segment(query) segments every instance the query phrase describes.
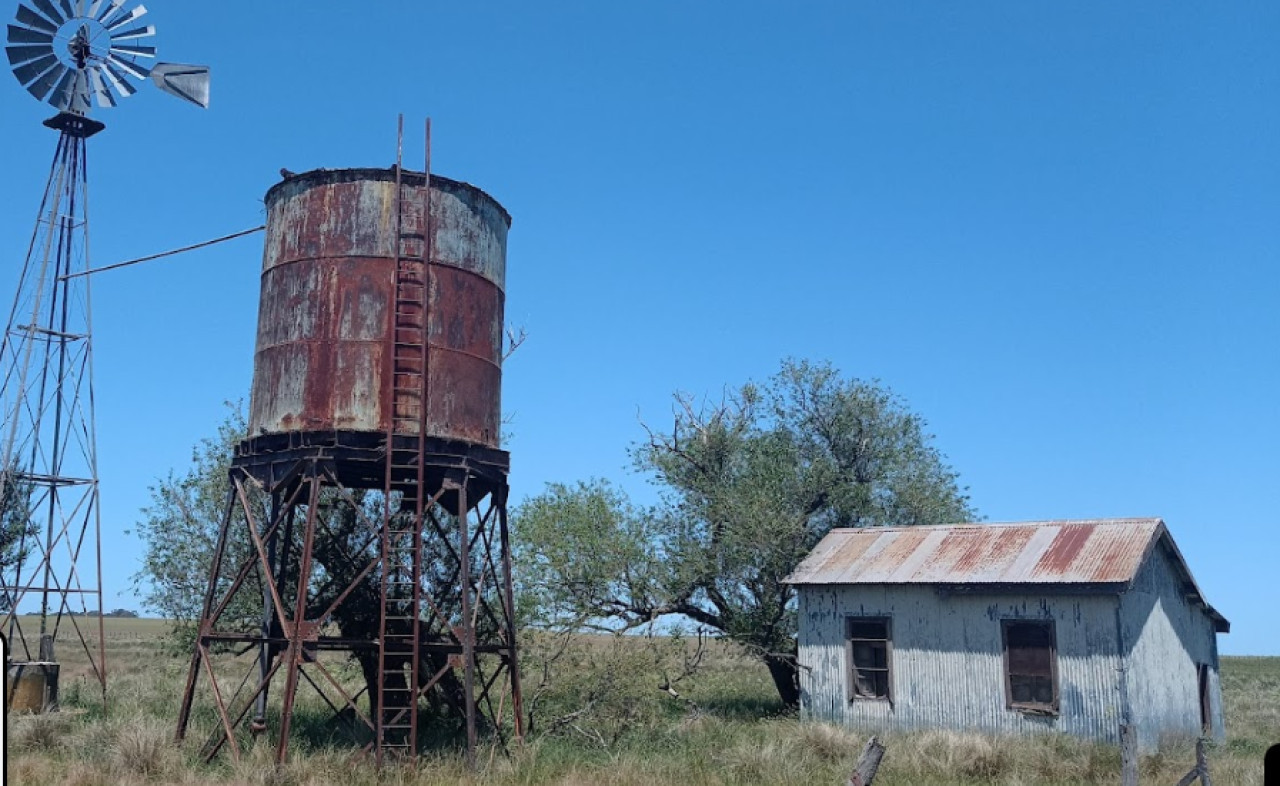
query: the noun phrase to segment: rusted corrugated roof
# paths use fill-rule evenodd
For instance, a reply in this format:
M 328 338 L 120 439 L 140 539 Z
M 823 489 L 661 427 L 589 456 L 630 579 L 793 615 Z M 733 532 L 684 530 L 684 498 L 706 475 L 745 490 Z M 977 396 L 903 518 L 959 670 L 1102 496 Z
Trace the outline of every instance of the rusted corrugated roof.
M 1131 584 L 1147 555 L 1163 540 L 1194 596 L 1203 600 L 1181 555 L 1159 518 L 1136 518 L 994 524 L 975 523 L 893 528 L 832 529 L 786 580 L 794 585 L 827 584 L 1040 585 L 1104 585 L 1119 592 Z M 1226 621 L 1205 604 L 1209 613 L 1225 627 Z

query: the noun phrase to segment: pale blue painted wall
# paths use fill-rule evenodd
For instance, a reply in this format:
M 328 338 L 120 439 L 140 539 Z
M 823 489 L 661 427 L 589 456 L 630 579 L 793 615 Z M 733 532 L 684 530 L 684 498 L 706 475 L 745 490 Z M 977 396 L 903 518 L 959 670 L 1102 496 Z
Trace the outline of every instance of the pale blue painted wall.
M 1215 637 L 1208 615 L 1184 601 L 1162 547 L 1140 572 L 1134 591 L 1124 595 L 1012 594 L 946 594 L 926 585 L 805 585 L 798 587 L 802 717 L 877 730 L 943 728 L 1012 733 L 1055 731 L 1107 742 L 1118 742 L 1120 723 L 1128 716 L 1137 729 L 1140 747 L 1151 751 L 1164 736 L 1194 736 L 1199 733 L 1199 710 L 1195 662 L 1210 663 L 1215 736 L 1222 737 L 1221 701 Z M 1058 717 L 1037 716 L 1006 708 L 1000 620 L 1008 618 L 1054 620 L 1061 700 Z M 850 615 L 885 616 L 892 618 L 892 701 L 849 700 L 844 620 Z
M 950 728 L 1002 732 L 1058 731 L 1096 739 L 1117 740 L 1121 709 L 1118 675 L 1117 600 L 1114 596 L 1081 596 L 941 595 L 928 585 L 870 586 L 802 586 L 799 593 L 802 712 L 808 718 L 878 729 Z M 1062 713 L 1057 717 L 1036 716 L 1007 708 L 1004 682 L 1001 619 L 1055 620 Z M 893 628 L 893 702 L 848 699 L 844 621 L 847 615 L 890 616 Z
M 1197 664 L 1209 664 L 1212 737 L 1221 740 L 1225 738 L 1216 639 L 1212 621 L 1203 610 L 1187 601 L 1185 589 L 1163 546 L 1157 548 L 1139 572 L 1132 589 L 1121 597 L 1122 636 L 1129 653 L 1126 660 L 1130 707 L 1140 746 L 1145 749 L 1155 748 L 1163 738 L 1194 738 L 1201 734 L 1201 724 Z

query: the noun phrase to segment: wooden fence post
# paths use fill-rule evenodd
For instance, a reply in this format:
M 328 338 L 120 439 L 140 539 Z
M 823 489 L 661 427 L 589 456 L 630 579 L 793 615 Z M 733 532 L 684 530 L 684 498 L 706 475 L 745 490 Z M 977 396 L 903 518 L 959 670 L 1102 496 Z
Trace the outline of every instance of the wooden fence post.
M 1122 771 L 1122 786 L 1139 786 L 1139 757 L 1136 737 L 1131 726 L 1127 722 L 1119 725 Z
M 1205 738 L 1199 738 L 1196 745 L 1196 766 L 1178 782 L 1177 786 L 1189 786 L 1198 779 L 1203 786 L 1211 786 L 1211 781 L 1207 757 L 1205 749 L 1206 743 Z
M 884 745 L 880 743 L 876 736 L 872 736 L 867 742 L 858 761 L 854 771 L 846 783 L 846 786 L 871 786 L 886 750 Z
M 1200 777 L 1202 786 L 1212 786 L 1208 761 L 1206 751 L 1206 741 L 1203 737 L 1197 740 L 1196 751 L 1196 762 Z

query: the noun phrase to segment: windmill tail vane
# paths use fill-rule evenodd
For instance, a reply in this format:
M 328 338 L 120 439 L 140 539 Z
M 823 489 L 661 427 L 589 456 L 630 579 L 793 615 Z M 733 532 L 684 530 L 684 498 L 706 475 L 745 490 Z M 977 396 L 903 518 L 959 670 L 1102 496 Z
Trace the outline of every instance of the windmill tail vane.
M 126 10 L 126 0 L 29 0 L 30 4 L 20 3 L 13 23 L 8 25 L 6 53 L 18 81 L 37 99 L 65 112 L 86 116 L 92 106 L 115 107 L 119 98 L 127 98 L 138 91 L 131 81 L 149 79 L 164 92 L 207 109 L 209 102 L 209 70 L 207 66 L 155 62 L 157 48 L 147 42 L 157 34 L 154 25 L 137 23 L 148 11 L 142 4 Z

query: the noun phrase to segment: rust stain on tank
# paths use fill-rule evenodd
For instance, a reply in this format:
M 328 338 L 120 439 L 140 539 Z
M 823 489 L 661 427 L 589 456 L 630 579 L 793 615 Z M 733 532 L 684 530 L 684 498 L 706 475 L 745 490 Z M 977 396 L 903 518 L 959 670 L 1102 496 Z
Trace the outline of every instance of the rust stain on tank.
M 384 433 L 391 427 L 391 413 L 385 411 L 392 376 L 389 360 L 397 244 L 394 170 L 355 170 L 320 170 L 291 177 L 272 188 L 265 197 L 268 211 L 250 423 L 251 435 L 298 431 L 359 431 Z M 431 255 L 426 274 L 427 432 L 432 436 L 498 446 L 501 418 L 500 401 L 506 238 L 511 218 L 494 199 L 473 186 L 436 175 L 431 176 Z M 403 172 L 403 256 L 421 256 L 425 178 L 419 173 Z M 420 392 L 412 402 L 402 395 L 399 411 L 420 406 Z
M 1055 575 L 1071 572 L 1073 563 L 1084 547 L 1096 527 L 1090 525 L 1064 526 L 1038 561 L 1033 573 Z

